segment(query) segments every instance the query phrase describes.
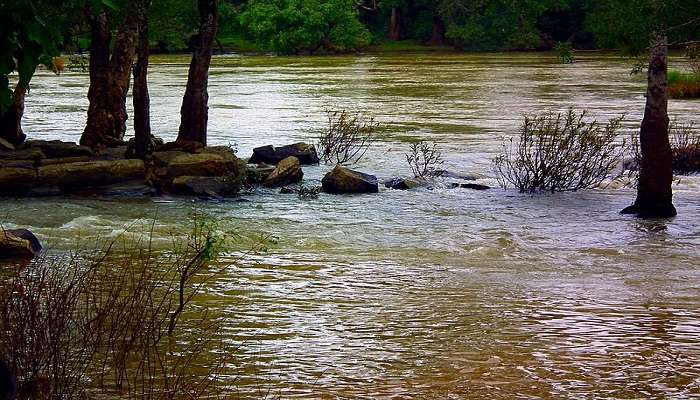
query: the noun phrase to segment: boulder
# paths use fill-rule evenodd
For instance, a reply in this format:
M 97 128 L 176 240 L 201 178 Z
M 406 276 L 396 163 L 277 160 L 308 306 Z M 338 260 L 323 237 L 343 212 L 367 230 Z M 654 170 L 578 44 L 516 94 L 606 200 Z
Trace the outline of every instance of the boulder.
M 188 195 L 205 196 L 218 198 L 222 195 L 236 194 L 237 188 L 229 184 L 224 177 L 183 176 L 174 179 L 172 185 L 172 189 L 174 193 Z
M 299 182 L 303 179 L 304 174 L 301 168 L 301 164 L 298 158 L 294 157 L 288 157 L 278 163 L 277 167 L 272 172 L 262 184 L 267 187 L 278 187 Z
M 111 184 L 135 180 L 141 180 L 145 178 L 145 167 L 142 160 L 120 160 L 116 161 L 96 161 L 49 165 L 38 168 L 38 184 L 45 186 L 57 186 L 63 188 L 78 188 L 111 185 Z
M 54 158 L 41 160 L 39 163 L 42 166 L 62 164 L 66 164 L 82 162 L 86 162 L 90 161 L 90 157 L 84 156 L 80 157 L 76 157 Z
M 221 155 L 209 153 L 192 154 L 188 153 L 184 153 L 171 159 L 167 165 L 167 173 L 169 177 L 173 178 L 181 176 L 223 176 L 231 171 L 231 164 L 224 159 Z
M 322 179 L 322 184 L 323 190 L 327 193 L 335 194 L 356 193 L 375 193 L 379 192 L 377 179 L 375 176 L 351 170 L 345 167 L 338 165 Z
M 391 189 L 398 190 L 408 190 L 413 189 L 421 185 L 419 181 L 414 179 L 402 178 L 397 177 L 384 182 L 384 186 Z
M 276 148 L 270 145 L 253 149 L 253 156 L 247 161 L 252 164 L 260 164 L 262 163 L 275 165 L 284 159 L 291 157 L 296 157 L 302 165 L 319 164 L 319 158 L 315 146 L 304 143 L 297 143 L 295 144 L 289 145 Z
M 248 181 L 255 183 L 263 183 L 276 168 L 274 165 L 262 164 L 248 164 L 246 167 Z
M 74 143 L 63 142 L 58 140 L 49 141 L 41 140 L 31 140 L 26 142 L 26 147 L 40 149 L 45 154 L 47 158 L 61 158 L 72 157 L 93 156 L 94 154 L 92 150 L 88 147 L 78 145 Z
M 42 247 L 36 236 L 26 229 L 19 229 L 15 230 L 0 230 L 0 258 L 32 258 L 40 252 Z
M 35 186 L 37 179 L 37 170 L 32 167 L 18 166 L 2 166 L 0 169 L 0 195 L 16 194 L 34 186 Z

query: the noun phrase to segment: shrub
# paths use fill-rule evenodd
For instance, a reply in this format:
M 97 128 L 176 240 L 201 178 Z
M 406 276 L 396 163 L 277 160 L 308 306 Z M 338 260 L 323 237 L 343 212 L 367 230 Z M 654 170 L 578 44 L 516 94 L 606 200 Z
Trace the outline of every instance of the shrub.
M 672 98 L 681 99 L 700 98 L 700 72 L 694 72 L 669 71 L 668 80 L 669 96 Z
M 558 42 L 554 49 L 557 54 L 559 58 L 561 63 L 566 64 L 571 64 L 575 62 L 574 50 L 572 44 L 569 42 Z
M 438 168 L 443 164 L 442 154 L 435 143 L 422 141 L 411 143 L 410 152 L 406 155 L 406 159 L 413 173 L 416 178 L 426 180 L 435 177 L 438 173 Z
M 670 137 L 673 159 L 673 170 L 675 174 L 684 175 L 700 172 L 700 135 L 695 128 L 694 124 L 681 124 L 673 123 L 670 129 Z
M 318 198 L 322 190 L 322 188 L 318 186 L 306 187 L 308 186 L 301 185 L 299 188 L 297 193 L 299 198 L 303 200 L 315 199 Z
M 345 110 L 337 111 L 327 110 L 328 124 L 328 128 L 320 135 L 318 145 L 320 153 L 320 159 L 326 163 L 333 163 L 343 165 L 356 163 L 360 161 L 370 146 L 380 126 L 372 117 L 365 117 L 359 113 L 351 113 Z
M 218 319 L 207 313 L 188 312 L 188 303 L 222 270 L 212 265 L 232 237 L 219 232 L 211 219 L 195 216 L 193 232 L 185 239 L 175 237 L 173 248 L 157 253 L 147 234 L 132 242 L 122 238 L 111 242 L 102 250 L 55 257 L 43 257 L 21 266 L 0 281 L 0 330 L 0 357 L 7 362 L 18 381 L 20 398 L 50 398 L 54 399 L 113 398 L 118 395 L 134 398 L 168 399 L 215 398 L 228 390 L 219 379 L 230 354 L 216 334 Z
M 526 118 L 521 128 L 517 142 L 511 139 L 503 145 L 503 152 L 494 159 L 499 181 L 504 188 L 512 185 L 524 193 L 573 191 L 596 187 L 609 177 L 619 162 L 625 147 L 625 142 L 619 144 L 616 139 L 624 117 L 614 118 L 603 126 L 595 121 L 585 122 L 586 112 L 578 113 L 570 109 L 566 114 L 545 114 Z

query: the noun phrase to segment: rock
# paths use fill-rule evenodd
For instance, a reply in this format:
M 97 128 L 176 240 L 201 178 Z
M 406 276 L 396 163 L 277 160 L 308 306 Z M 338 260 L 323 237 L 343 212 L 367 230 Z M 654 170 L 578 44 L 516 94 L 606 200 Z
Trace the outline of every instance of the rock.
M 160 151 L 152 153 L 152 159 L 156 166 L 161 167 L 165 167 L 176 157 L 189 154 L 185 152 L 179 151 L 174 151 Z
M 460 184 L 459 187 L 461 188 L 475 190 L 479 191 L 490 190 L 491 188 L 490 186 L 478 184 L 471 183 L 467 183 L 465 184 Z
M 436 170 L 434 175 L 443 178 L 463 180 L 468 181 L 473 181 L 485 177 L 477 174 L 465 174 L 444 170 Z
M 237 158 L 235 151 L 231 147 L 225 146 L 212 146 L 203 148 L 200 154 L 214 154 L 218 155 L 222 157 L 226 163 L 226 168 L 229 173 L 235 173 L 237 174 L 239 170 L 241 170 L 240 166 L 246 164 Z
M 279 193 L 282 194 L 293 194 L 297 192 L 292 188 L 286 187 L 282 187 Z
M 264 164 L 248 164 L 246 168 L 247 172 L 247 177 L 250 182 L 257 183 L 261 183 L 265 181 L 270 174 L 274 171 L 276 167 L 272 165 Z
M 160 145 L 160 150 L 165 151 L 182 151 L 190 153 L 198 153 L 205 147 L 201 142 L 184 140 L 178 140 L 180 141 L 171 142 Z
M 379 190 L 377 180 L 375 176 L 351 170 L 345 167 L 338 165 L 322 179 L 322 184 L 323 190 L 327 193 L 335 194 L 354 193 L 377 193 Z
M 39 185 L 50 186 L 58 186 L 62 188 L 78 188 L 100 186 L 135 180 L 143 180 L 145 177 L 145 167 L 142 160 L 120 160 L 116 161 L 95 161 L 43 166 L 38 169 L 38 181 Z
M 202 196 L 217 197 L 217 198 L 223 195 L 235 194 L 238 190 L 226 182 L 225 178 L 221 177 L 184 176 L 174 178 L 172 188 L 173 192 L 178 194 Z
M 64 142 L 57 140 L 50 141 L 40 140 L 31 140 L 26 142 L 26 146 L 29 148 L 36 148 L 41 150 L 45 154 L 47 158 L 61 158 L 72 157 L 93 156 L 94 154 L 92 150 L 88 147 L 79 145 L 72 143 Z
M 13 167 L 3 166 L 0 170 L 0 195 L 16 194 L 34 186 L 35 186 L 37 179 L 37 170 L 32 167 L 21 167 L 23 166 Z
M 36 148 L 28 148 L 26 149 L 19 150 L 8 152 L 4 152 L 0 154 L 0 158 L 4 160 L 26 160 L 37 161 L 45 158 L 44 153 L 40 149 Z
M 0 150 L 14 151 L 16 147 L 5 139 L 1 137 L 0 138 Z
M 639 162 L 636 157 L 628 157 L 630 158 L 625 158 L 622 162 L 622 167 L 623 171 L 638 171 L 639 169 Z
M 125 159 L 126 157 L 128 146 L 120 146 L 108 148 L 101 150 L 97 156 L 101 160 L 116 160 Z
M 251 164 L 260 164 L 262 163 L 275 165 L 284 159 L 291 157 L 296 157 L 302 165 L 319 164 L 319 158 L 315 146 L 304 143 L 297 143 L 295 144 L 289 145 L 276 148 L 270 145 L 253 149 L 253 156 L 247 161 Z
M 106 196 L 125 197 L 149 197 L 158 195 L 157 190 L 142 180 L 134 180 L 136 181 L 124 182 L 107 186 L 102 189 L 102 194 Z
M 264 181 L 263 185 L 267 187 L 278 187 L 299 182 L 303 179 L 304 174 L 301 168 L 301 164 L 298 158 L 294 157 L 288 157 L 278 163 L 277 167 L 273 171 Z
M 40 252 L 42 247 L 36 236 L 26 229 L 19 229 L 15 230 L 0 230 L 0 258 L 32 258 Z
M 414 179 L 402 178 L 397 177 L 384 182 L 385 187 L 390 188 L 396 190 L 408 190 L 413 189 L 420 186 L 420 182 Z
M 73 157 L 57 158 L 47 159 L 41 160 L 39 164 L 42 166 L 62 164 L 66 164 L 82 162 L 86 162 L 90 161 L 90 157 L 83 156 L 81 157 Z
M 228 162 L 221 156 L 217 154 L 207 154 L 205 153 L 195 154 L 184 153 L 171 159 L 167 165 L 167 172 L 169 177 L 173 178 L 181 176 L 223 176 L 229 172 L 236 172 L 230 170 L 231 166 L 230 162 Z

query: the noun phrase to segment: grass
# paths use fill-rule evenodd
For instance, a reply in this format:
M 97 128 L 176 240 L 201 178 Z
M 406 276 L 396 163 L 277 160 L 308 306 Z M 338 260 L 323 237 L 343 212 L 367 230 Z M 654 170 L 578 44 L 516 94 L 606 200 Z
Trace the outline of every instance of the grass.
M 673 70 L 669 72 L 668 77 L 669 97 L 677 99 L 691 99 L 700 98 L 700 73 L 690 72 L 684 72 Z

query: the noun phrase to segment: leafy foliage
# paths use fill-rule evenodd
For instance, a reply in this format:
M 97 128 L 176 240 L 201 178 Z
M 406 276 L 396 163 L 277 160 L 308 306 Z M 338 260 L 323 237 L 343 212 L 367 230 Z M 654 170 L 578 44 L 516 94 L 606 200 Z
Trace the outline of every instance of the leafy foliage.
M 359 49 L 369 44 L 370 40 L 369 32 L 358 19 L 359 15 L 353 0 L 250 0 L 240 19 L 241 24 L 247 31 L 261 46 L 279 53 L 296 54 L 303 52 L 313 53 L 322 48 L 331 51 L 347 51 Z

